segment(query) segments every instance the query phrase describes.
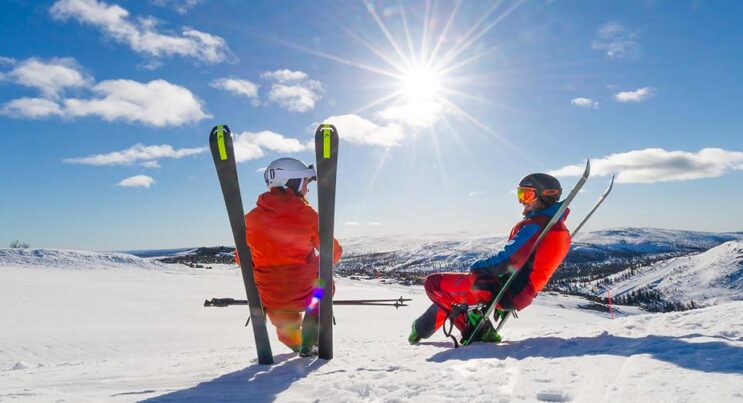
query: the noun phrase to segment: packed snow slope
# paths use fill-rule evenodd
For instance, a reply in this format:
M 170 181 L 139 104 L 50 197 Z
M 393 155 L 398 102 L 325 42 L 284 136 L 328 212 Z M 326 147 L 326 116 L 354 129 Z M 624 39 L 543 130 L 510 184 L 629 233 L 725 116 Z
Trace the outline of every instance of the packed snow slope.
M 727 242 L 702 253 L 674 258 L 659 263 L 633 270 L 629 278 L 623 279 L 629 270 L 608 277 L 614 283 L 595 287 L 596 295 L 604 295 L 608 289 L 617 297 L 629 292 L 645 288 L 660 292 L 667 299 L 687 304 L 692 301 L 699 306 L 715 304 L 731 300 L 743 300 L 743 241 L 738 240 Z
M 505 342 L 499 345 L 477 345 L 456 349 L 439 333 L 417 347 L 406 343 L 411 321 L 429 305 L 421 289 L 342 280 L 337 284 L 337 298 L 394 298 L 404 295 L 415 299 L 404 308 L 343 306 L 336 308 L 335 357 L 332 361 L 298 358 L 276 340 L 270 327 L 276 364 L 271 366 L 256 365 L 252 331 L 244 326 L 247 307 L 203 308 L 204 298 L 243 296 L 239 270 L 226 267 L 204 270 L 181 267 L 155 271 L 135 264 L 128 268 L 96 267 L 95 257 L 86 265 L 70 265 L 51 258 L 47 265 L 0 264 L 0 307 L 0 329 L 0 401 L 135 401 L 168 402 L 195 401 L 419 401 L 500 401 L 504 402 L 537 401 L 743 401 L 743 325 L 740 320 L 743 302 L 731 302 L 689 312 L 632 315 L 610 320 L 605 314 L 576 308 L 585 302 L 572 297 L 543 294 L 504 329 Z

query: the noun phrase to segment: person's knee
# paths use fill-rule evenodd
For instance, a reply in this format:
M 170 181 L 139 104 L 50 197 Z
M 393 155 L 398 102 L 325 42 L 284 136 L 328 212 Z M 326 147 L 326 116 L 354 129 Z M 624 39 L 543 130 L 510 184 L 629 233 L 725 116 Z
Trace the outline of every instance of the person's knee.
M 299 330 L 285 333 L 283 332 L 278 332 L 279 341 L 294 351 L 298 351 L 301 345 L 301 335 Z
M 424 289 L 429 292 L 433 291 L 437 289 L 440 283 L 440 279 L 441 275 L 437 273 L 436 274 L 432 274 L 426 277 L 424 281 Z
M 281 342 L 290 348 L 295 349 L 299 348 L 301 341 L 301 334 L 299 324 L 291 323 L 285 323 L 280 326 L 276 326 L 278 338 Z

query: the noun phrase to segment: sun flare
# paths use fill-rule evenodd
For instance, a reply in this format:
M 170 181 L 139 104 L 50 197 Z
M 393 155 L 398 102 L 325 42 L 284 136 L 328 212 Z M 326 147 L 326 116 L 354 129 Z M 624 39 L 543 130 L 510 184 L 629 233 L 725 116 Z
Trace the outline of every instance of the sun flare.
M 400 81 L 401 92 L 408 102 L 427 102 L 432 101 L 439 97 L 442 84 L 442 77 L 438 72 L 430 68 L 424 67 L 408 70 L 402 77 Z

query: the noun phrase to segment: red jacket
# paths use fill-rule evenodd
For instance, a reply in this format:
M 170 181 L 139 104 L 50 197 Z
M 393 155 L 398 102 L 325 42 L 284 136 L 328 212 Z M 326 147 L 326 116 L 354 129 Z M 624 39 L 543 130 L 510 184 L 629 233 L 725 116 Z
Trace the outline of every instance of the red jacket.
M 562 217 L 550 230 L 545 236 L 537 248 L 533 258 L 527 261 L 529 252 L 544 228 L 560 206 L 559 203 L 539 211 L 530 213 L 512 229 L 509 239 L 502 251 L 490 258 L 477 261 L 471 267 L 472 273 L 492 275 L 501 275 L 514 272 L 515 278 L 506 294 L 516 308 L 520 310 L 529 305 L 538 292 L 542 290 L 568 253 L 571 242 L 570 234 L 565 225 L 565 219 L 570 211 L 566 210 Z
M 261 194 L 256 202 L 257 206 L 245 215 L 247 243 L 251 250 L 255 279 L 262 302 L 267 310 L 295 310 L 300 311 L 306 308 L 311 298 L 315 283 L 318 277 L 319 261 L 316 251 L 319 247 L 318 214 L 305 199 L 296 195 L 292 190 L 274 187 L 268 192 Z M 334 239 L 334 264 L 341 259 L 342 249 L 338 241 Z

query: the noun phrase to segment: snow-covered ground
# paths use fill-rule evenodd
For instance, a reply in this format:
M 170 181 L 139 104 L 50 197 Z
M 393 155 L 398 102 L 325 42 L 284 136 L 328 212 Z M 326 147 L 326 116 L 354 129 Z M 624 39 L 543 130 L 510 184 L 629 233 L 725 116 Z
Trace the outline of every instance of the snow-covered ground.
M 516 320 L 510 320 L 503 333 L 506 341 L 499 345 L 478 345 L 457 349 L 439 333 L 416 347 L 406 343 L 411 321 L 428 306 L 421 289 L 339 280 L 337 298 L 394 298 L 404 295 L 414 299 L 409 307 L 336 307 L 335 358 L 330 361 L 298 358 L 276 340 L 271 329 L 276 365 L 257 366 L 251 329 L 244 327 L 247 307 L 203 308 L 203 299 L 210 297 L 241 297 L 243 292 L 238 270 L 223 267 L 208 271 L 175 266 L 162 271 L 132 266 L 126 269 L 98 269 L 75 261 L 88 259 L 84 256 L 74 256 L 55 267 L 0 262 L 0 401 L 253 401 L 591 401 L 743 401 L 743 347 L 742 302 L 731 302 L 700 310 L 667 314 L 628 315 L 611 321 L 602 313 L 575 308 L 584 301 L 565 296 L 543 295 Z

